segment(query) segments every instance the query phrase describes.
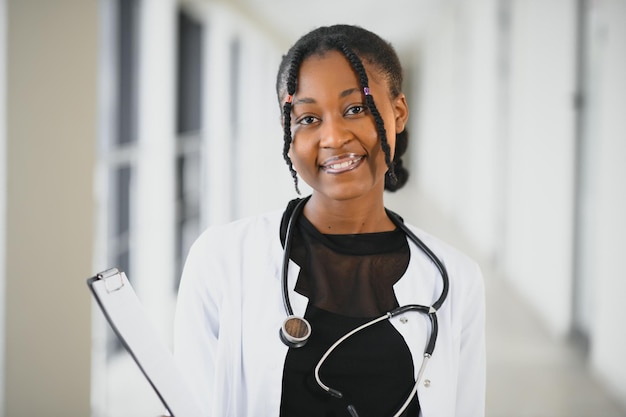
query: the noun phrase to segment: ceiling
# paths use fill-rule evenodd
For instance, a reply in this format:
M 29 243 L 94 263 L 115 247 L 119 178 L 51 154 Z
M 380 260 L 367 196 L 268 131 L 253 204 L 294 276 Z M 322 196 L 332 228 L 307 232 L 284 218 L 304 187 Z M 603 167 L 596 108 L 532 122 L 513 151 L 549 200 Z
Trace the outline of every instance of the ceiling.
M 338 23 L 356 24 L 376 33 L 392 43 L 400 53 L 417 43 L 425 27 L 434 20 L 438 12 L 452 0 L 364 0 L 356 1 L 334 0 L 310 0 L 306 1 L 290 0 L 231 0 L 227 2 L 234 5 L 263 26 L 268 28 L 288 44 L 293 43 L 299 37 L 315 27 Z

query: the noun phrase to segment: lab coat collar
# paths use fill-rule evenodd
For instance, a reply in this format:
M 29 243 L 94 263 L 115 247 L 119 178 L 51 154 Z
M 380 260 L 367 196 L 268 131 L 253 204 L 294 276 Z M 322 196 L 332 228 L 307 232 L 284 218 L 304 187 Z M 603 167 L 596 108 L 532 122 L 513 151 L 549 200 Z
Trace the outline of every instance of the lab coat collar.
M 400 306 L 410 304 L 418 304 L 426 306 L 431 306 L 438 299 L 443 286 L 442 278 L 438 270 L 431 260 L 407 237 L 409 243 L 410 253 L 410 262 L 404 275 L 394 285 L 394 292 Z
M 404 275 L 394 284 L 394 290 L 400 306 L 408 304 L 418 304 L 430 306 L 437 300 L 441 292 L 443 283 L 439 271 L 432 262 L 413 242 L 409 240 L 410 256 L 410 262 Z M 295 291 L 296 282 L 301 268 L 290 258 L 288 269 L 288 290 L 294 315 L 304 316 L 309 299 Z M 272 262 L 275 279 L 281 281 L 284 250 L 278 238 L 272 253 Z

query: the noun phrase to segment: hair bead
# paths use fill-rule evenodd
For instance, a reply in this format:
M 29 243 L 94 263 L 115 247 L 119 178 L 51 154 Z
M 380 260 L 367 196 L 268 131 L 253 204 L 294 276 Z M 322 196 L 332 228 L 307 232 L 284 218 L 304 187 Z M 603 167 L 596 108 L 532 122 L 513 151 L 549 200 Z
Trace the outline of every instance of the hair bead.
M 287 103 L 291 104 L 293 100 L 293 96 L 291 95 L 287 95 L 285 101 Z
M 370 91 L 369 87 L 364 87 L 363 90 L 365 95 L 368 96 L 370 95 Z

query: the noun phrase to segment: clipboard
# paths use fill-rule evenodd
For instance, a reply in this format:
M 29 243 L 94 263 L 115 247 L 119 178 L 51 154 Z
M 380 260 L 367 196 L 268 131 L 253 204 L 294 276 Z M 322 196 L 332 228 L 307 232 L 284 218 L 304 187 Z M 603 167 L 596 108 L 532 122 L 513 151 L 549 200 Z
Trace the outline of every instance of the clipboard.
M 201 416 L 200 406 L 176 366 L 172 353 L 159 337 L 157 332 L 147 315 L 142 305 L 124 272 L 114 267 L 87 279 L 87 284 L 105 317 L 121 342 L 138 366 L 171 416 L 176 417 L 197 417 Z

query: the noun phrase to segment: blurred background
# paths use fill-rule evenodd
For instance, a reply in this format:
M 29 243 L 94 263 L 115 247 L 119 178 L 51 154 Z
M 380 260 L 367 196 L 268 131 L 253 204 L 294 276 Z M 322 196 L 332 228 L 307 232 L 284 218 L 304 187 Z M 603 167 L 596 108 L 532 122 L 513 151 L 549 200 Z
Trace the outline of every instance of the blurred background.
M 171 345 L 172 319 L 179 276 L 188 246 L 206 226 L 282 207 L 296 194 L 281 156 L 282 138 L 273 83 L 281 56 L 300 35 L 322 24 L 355 23 L 382 35 L 397 48 L 406 70 L 405 92 L 410 106 L 410 145 L 406 161 L 412 176 L 404 190 L 386 196 L 388 205 L 416 225 L 462 249 L 481 263 L 487 285 L 488 417 L 626 416 L 626 276 L 622 263 L 626 254 L 626 0 L 401 0 L 360 2 L 272 0 L 0 0 L 0 417 L 65 416 L 122 417 L 155 416 L 162 412 L 157 397 L 113 336 L 92 301 L 84 280 L 113 265 L 125 270 L 165 342 Z

